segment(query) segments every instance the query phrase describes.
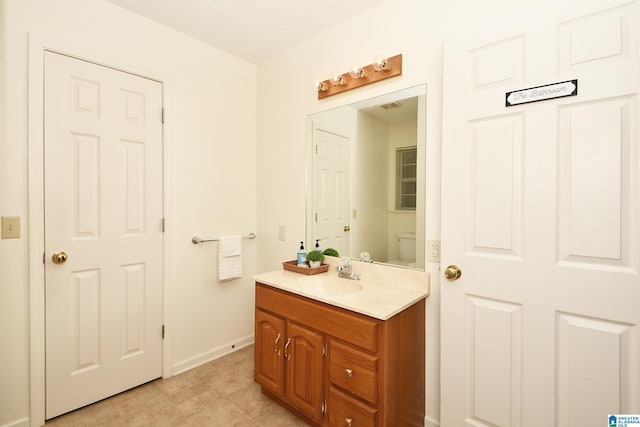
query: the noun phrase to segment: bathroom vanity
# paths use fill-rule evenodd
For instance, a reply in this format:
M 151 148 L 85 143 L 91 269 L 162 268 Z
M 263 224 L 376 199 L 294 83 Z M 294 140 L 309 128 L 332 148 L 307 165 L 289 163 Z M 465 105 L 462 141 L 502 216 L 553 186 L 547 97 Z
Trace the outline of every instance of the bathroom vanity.
M 422 426 L 424 422 L 425 392 L 425 299 L 428 295 L 428 273 L 398 269 L 395 283 L 367 280 L 367 274 L 357 281 L 340 278 L 334 273 L 307 276 L 287 271 L 277 271 L 256 275 L 255 346 L 255 381 L 261 385 L 263 393 L 274 399 L 311 424 L 319 426 Z M 415 274 L 420 283 L 412 287 L 400 286 L 402 274 Z

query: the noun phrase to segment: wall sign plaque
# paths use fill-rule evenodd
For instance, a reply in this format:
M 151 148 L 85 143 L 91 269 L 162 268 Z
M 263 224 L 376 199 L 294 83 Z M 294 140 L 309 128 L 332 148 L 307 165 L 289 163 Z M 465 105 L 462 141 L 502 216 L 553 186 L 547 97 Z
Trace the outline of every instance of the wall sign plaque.
M 576 96 L 578 93 L 578 79 L 556 83 L 525 89 L 509 92 L 506 93 L 505 100 L 505 106 L 508 107 L 528 103 L 552 99 L 570 96 Z

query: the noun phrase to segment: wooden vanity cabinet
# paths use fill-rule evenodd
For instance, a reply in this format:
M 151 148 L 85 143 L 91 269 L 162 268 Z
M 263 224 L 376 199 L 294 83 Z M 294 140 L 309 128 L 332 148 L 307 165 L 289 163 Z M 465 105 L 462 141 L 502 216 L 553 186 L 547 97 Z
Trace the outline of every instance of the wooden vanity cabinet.
M 256 283 L 255 339 L 255 381 L 261 385 L 262 391 L 313 425 L 344 427 L 386 427 L 423 426 L 425 410 L 425 300 L 423 299 L 387 320 L 380 320 L 333 306 L 265 285 Z

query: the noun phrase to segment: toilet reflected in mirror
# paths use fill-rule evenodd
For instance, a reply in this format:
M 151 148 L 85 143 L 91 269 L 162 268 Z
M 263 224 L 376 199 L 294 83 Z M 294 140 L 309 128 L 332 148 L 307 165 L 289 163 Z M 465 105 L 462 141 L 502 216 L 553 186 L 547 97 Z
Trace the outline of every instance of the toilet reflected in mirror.
M 396 235 L 397 251 L 399 259 L 392 260 L 388 260 L 387 263 L 395 265 L 416 268 L 416 236 L 415 232 L 398 232 Z

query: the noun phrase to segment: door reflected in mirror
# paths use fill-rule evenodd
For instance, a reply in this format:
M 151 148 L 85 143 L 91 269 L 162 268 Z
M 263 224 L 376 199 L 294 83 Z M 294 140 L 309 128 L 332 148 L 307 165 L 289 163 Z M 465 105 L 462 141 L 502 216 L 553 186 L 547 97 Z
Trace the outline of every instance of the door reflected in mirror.
M 308 120 L 308 143 L 309 147 L 307 201 L 307 242 L 312 247 L 317 241 L 322 249 L 334 248 L 343 256 L 358 259 L 369 258 L 374 262 L 425 270 L 425 201 L 426 85 L 421 85 L 311 115 Z

